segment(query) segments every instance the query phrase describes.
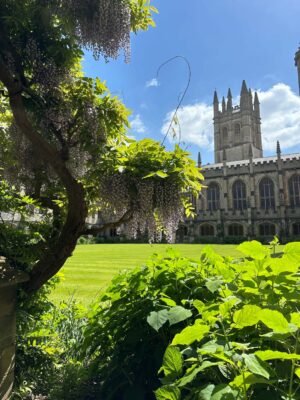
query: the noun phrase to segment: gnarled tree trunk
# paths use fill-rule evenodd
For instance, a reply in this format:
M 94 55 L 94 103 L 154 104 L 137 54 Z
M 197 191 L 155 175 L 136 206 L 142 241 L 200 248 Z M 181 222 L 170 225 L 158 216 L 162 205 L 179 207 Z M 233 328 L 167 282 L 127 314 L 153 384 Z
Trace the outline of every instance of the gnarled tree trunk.
M 6 266 L 4 258 L 0 258 L 0 400 L 8 400 L 11 395 L 14 379 L 15 351 L 16 321 L 16 296 L 18 284 L 25 282 L 29 278 L 26 274 L 18 272 Z

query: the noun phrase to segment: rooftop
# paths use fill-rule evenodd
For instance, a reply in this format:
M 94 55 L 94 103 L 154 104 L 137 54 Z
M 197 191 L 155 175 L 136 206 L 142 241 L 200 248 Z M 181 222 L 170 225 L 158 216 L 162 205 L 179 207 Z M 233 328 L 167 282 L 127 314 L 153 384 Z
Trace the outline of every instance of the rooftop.
M 253 158 L 252 162 L 257 165 L 259 164 L 268 163 L 272 163 L 277 161 L 277 156 L 268 156 L 270 157 Z M 300 153 L 295 153 L 291 154 L 281 155 L 281 159 L 283 162 L 293 160 L 300 160 Z M 226 165 L 228 168 L 238 166 L 247 165 L 251 162 L 248 160 L 241 160 L 239 161 L 234 161 L 226 162 Z M 202 166 L 203 171 L 204 170 L 217 169 L 223 167 L 223 163 L 215 163 L 213 164 L 209 164 Z

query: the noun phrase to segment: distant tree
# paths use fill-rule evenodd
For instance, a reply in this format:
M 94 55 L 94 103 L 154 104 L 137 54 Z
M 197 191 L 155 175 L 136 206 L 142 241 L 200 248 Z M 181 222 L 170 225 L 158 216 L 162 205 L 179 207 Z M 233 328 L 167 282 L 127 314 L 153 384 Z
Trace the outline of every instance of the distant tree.
M 111 95 L 104 83 L 99 80 L 86 77 L 81 68 L 84 48 L 92 51 L 95 58 L 114 59 L 124 50 L 126 62 L 130 57 L 130 33 L 153 26 L 152 13 L 156 11 L 147 0 L 2 0 L 0 7 L 0 83 L 1 94 L 0 133 L 2 211 L 18 212 L 22 217 L 18 224 L 1 223 L 0 234 L 3 239 L 0 250 L 9 260 L 11 264 L 26 269 L 31 278 L 24 289 L 30 293 L 38 289 L 59 271 L 74 249 L 78 239 L 82 234 L 98 232 L 108 227 L 116 227 L 125 222 L 129 233 L 134 237 L 138 231 L 147 231 L 151 240 L 156 240 L 163 232 L 171 242 L 174 238 L 174 234 L 185 209 L 188 215 L 192 214 L 192 207 L 186 196 L 187 191 L 197 194 L 201 187 L 201 175 L 187 153 L 177 146 L 171 153 L 158 143 L 149 139 L 138 142 L 126 139 L 129 112 L 119 100 Z M 87 214 L 99 208 L 111 216 L 111 221 L 104 226 L 87 229 L 86 224 Z

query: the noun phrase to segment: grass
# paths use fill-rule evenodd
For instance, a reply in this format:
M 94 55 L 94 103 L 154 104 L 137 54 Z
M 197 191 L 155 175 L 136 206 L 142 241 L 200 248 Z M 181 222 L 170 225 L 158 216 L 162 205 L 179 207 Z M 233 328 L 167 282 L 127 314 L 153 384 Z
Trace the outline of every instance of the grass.
M 64 275 L 63 279 L 51 295 L 51 299 L 56 303 L 62 300 L 68 300 L 72 295 L 79 301 L 87 305 L 94 300 L 97 295 L 108 285 L 112 278 L 118 271 L 126 269 L 131 269 L 144 263 L 150 258 L 153 253 L 164 253 L 170 245 L 160 244 L 101 244 L 93 245 L 78 245 L 72 257 L 68 259 L 61 271 Z M 205 246 L 201 245 L 178 244 L 170 246 L 176 248 L 183 255 L 192 258 L 198 259 L 201 249 Z M 219 255 L 238 257 L 242 255 L 236 249 L 237 245 L 211 245 Z

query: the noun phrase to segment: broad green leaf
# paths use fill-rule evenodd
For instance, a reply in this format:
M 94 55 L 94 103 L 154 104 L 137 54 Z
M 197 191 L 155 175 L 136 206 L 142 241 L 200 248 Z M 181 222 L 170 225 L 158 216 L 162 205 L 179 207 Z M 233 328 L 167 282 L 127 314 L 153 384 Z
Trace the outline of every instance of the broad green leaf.
M 294 273 L 298 271 L 299 265 L 295 260 L 291 260 L 289 256 L 285 255 L 281 258 L 271 258 L 268 262 L 270 267 L 273 272 L 273 274 L 278 275 L 284 273 Z
M 230 387 L 229 385 L 225 384 L 216 385 L 212 393 L 210 400 L 237 400 L 238 396 L 238 392 Z
M 176 306 L 176 302 L 170 298 L 168 297 L 163 296 L 162 298 L 161 296 L 161 301 L 162 301 L 167 305 L 171 307 L 172 307 Z
M 163 326 L 168 319 L 168 310 L 164 310 L 166 309 L 156 312 L 156 311 L 151 312 L 149 316 L 147 317 L 147 321 L 150 326 L 157 331 Z
M 254 241 L 245 242 L 241 244 L 237 247 L 237 250 L 241 252 L 245 255 L 255 260 L 263 260 L 265 257 L 270 255 L 270 251 L 267 247 L 263 246 L 260 242 L 253 240 Z
M 170 325 L 173 325 L 182 321 L 183 321 L 192 316 L 192 312 L 191 311 L 186 309 L 181 306 L 176 306 L 172 308 L 171 308 L 168 313 L 168 317 Z
M 170 346 L 169 346 L 166 351 L 163 358 L 163 364 L 160 370 L 160 371 L 164 370 L 165 376 L 171 376 L 176 378 L 180 376 L 182 373 L 182 367 L 183 365 L 182 356 L 180 352 L 176 347 Z
M 300 368 L 297 368 L 295 371 L 296 376 L 299 378 L 300 378 Z
M 206 281 L 205 285 L 210 292 L 213 293 L 214 293 L 219 289 L 223 282 L 222 280 L 217 279 L 211 280 L 213 279 Z
M 298 313 L 295 312 L 293 313 L 291 313 L 291 320 L 290 322 L 295 325 L 299 328 L 300 328 L 300 313 L 296 312 Z
M 233 320 L 238 328 L 243 328 L 248 326 L 252 326 L 258 323 L 260 318 L 260 314 L 261 308 L 255 305 L 245 305 L 243 308 L 235 312 L 233 316 Z
M 235 378 L 231 383 L 230 381 L 230 386 L 240 388 L 244 386 L 245 385 L 247 389 L 252 385 L 259 383 L 270 384 L 270 381 L 262 377 L 260 377 L 249 372 L 245 372 L 244 374 L 241 374 L 235 377 Z
M 211 398 L 213 391 L 215 387 L 215 385 L 211 384 L 209 384 L 198 393 L 196 394 L 198 395 L 197 399 L 200 400 L 211 400 Z
M 235 297 L 228 300 L 221 304 L 220 303 L 219 309 L 220 315 L 223 317 L 227 316 L 230 312 L 231 310 L 238 301 L 239 300 Z
M 205 307 L 205 304 L 201 301 L 196 299 L 196 300 L 193 301 L 193 305 L 197 310 L 200 314 L 202 312 Z
M 280 351 L 266 350 L 264 351 L 256 351 L 254 354 L 262 360 L 265 361 L 277 359 L 286 360 L 294 360 L 292 359 L 300 360 L 300 354 L 282 352 Z
M 206 325 L 201 324 L 196 322 L 194 325 L 186 327 L 186 328 L 182 330 L 179 334 L 175 335 L 175 336 L 172 342 L 172 345 L 182 344 L 183 345 L 189 345 L 193 343 L 193 342 L 197 340 L 198 341 L 202 340 L 205 335 L 205 334 L 209 332 L 209 327 Z
M 203 352 L 201 351 L 208 353 L 213 353 L 220 352 L 224 351 L 224 345 L 216 342 L 216 340 L 212 340 L 201 346 L 201 348 L 197 350 L 201 352 Z
M 168 174 L 162 171 L 156 171 L 156 175 L 160 177 L 160 178 L 164 178 L 168 177 Z
M 215 362 L 205 361 L 200 366 L 194 369 L 191 373 L 187 374 L 182 378 L 179 380 L 178 387 L 186 386 L 189 383 L 193 381 L 196 376 L 199 372 L 204 370 L 210 367 L 218 365 L 222 365 L 224 363 L 219 362 Z
M 268 379 L 270 375 L 266 368 L 268 366 L 262 362 L 258 357 L 253 354 L 243 354 L 243 357 L 246 365 L 250 372 L 254 373 L 255 374 L 260 375 Z
M 297 262 L 300 267 L 300 242 L 292 242 L 290 243 L 289 243 L 285 246 L 283 251 L 285 256 L 286 257 L 291 260 Z
M 285 333 L 290 331 L 288 322 L 285 318 L 279 311 L 266 309 L 262 309 L 259 314 L 260 316 L 260 320 L 269 328 L 276 332 L 280 332 Z
M 177 388 L 173 386 L 164 386 L 155 391 L 156 400 L 180 400 L 181 398 L 181 394 L 180 389 Z

